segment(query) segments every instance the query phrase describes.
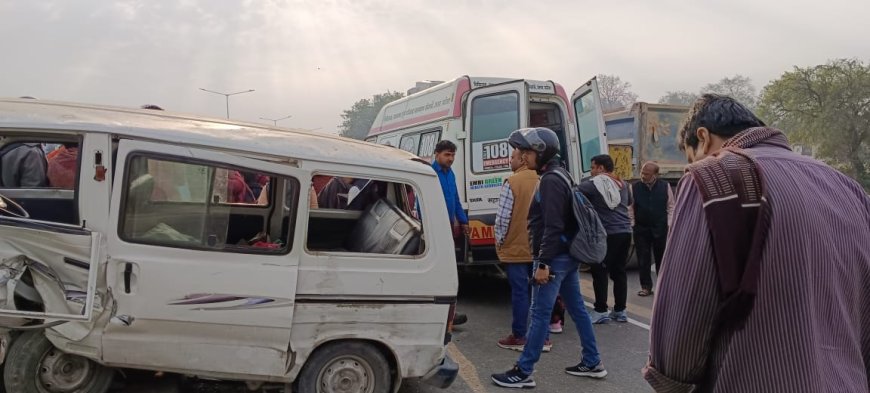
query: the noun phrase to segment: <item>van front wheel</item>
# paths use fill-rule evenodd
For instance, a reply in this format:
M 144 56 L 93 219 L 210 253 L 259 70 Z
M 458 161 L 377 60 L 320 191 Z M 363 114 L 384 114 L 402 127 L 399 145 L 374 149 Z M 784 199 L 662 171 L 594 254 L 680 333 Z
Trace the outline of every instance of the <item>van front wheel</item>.
M 336 342 L 318 348 L 315 352 L 307 361 L 295 383 L 297 393 L 343 393 L 347 392 L 378 393 L 389 393 L 391 385 L 389 364 L 382 353 L 372 345 L 360 342 Z
M 105 393 L 110 387 L 113 377 L 113 370 L 83 357 L 64 353 L 56 349 L 44 335 L 43 331 L 30 331 L 22 334 L 12 344 L 6 359 L 4 373 L 6 390 L 10 392 L 31 393 Z

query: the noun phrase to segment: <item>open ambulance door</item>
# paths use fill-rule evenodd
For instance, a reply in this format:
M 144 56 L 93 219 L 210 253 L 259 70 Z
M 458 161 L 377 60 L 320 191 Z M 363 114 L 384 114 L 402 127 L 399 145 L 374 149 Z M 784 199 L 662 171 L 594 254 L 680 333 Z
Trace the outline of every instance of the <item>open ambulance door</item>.
M 602 154 L 607 154 L 607 140 L 603 112 L 596 77 L 587 82 L 574 92 L 571 99 L 576 118 L 577 139 L 573 142 L 579 144 L 581 175 L 581 179 L 589 176 L 591 169 L 591 157 Z

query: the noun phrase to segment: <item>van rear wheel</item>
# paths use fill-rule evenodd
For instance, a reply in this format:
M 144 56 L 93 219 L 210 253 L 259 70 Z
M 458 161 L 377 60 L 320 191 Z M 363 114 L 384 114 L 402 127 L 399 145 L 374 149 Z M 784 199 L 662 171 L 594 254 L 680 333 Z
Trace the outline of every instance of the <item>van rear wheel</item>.
M 6 390 L 10 392 L 31 393 L 105 393 L 110 387 L 114 374 L 112 370 L 88 359 L 80 356 L 64 353 L 56 349 L 44 335 L 43 331 L 30 331 L 22 334 L 12 344 L 6 359 L 4 373 Z
M 389 393 L 391 386 L 389 364 L 383 354 L 371 344 L 360 342 L 334 342 L 317 349 L 307 361 L 295 383 L 296 387 L 295 392 L 301 393 Z

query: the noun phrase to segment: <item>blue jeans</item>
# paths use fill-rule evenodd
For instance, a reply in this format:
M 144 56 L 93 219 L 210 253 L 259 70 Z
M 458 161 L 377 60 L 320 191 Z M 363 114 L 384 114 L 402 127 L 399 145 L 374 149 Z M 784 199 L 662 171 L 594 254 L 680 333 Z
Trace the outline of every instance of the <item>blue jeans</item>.
M 542 347 L 548 335 L 550 317 L 557 295 L 561 294 L 567 311 L 575 325 L 580 339 L 582 356 L 581 363 L 586 366 L 591 367 L 597 366 L 600 362 L 600 358 L 597 348 L 592 322 L 585 308 L 580 290 L 578 269 L 580 263 L 565 253 L 550 261 L 550 273 L 556 277 L 545 285 L 532 285 L 531 321 L 526 340 L 526 344 L 517 364 L 521 372 L 531 374 L 534 370 L 534 365 L 540 358 Z
M 517 338 L 522 338 L 526 337 L 528 320 L 530 307 L 530 282 L 532 263 L 509 263 L 505 264 L 505 270 L 511 289 L 512 317 L 512 335 Z

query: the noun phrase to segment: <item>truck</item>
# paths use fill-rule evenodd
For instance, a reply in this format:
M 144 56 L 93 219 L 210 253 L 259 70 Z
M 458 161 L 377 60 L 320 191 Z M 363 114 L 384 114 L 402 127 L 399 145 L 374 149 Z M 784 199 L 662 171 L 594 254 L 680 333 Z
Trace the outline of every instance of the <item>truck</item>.
M 660 166 L 660 178 L 675 184 L 683 174 L 687 163 L 685 155 L 679 148 L 678 135 L 680 127 L 689 110 L 688 106 L 658 104 L 639 102 L 623 110 L 605 114 L 604 118 L 607 136 L 609 154 L 614 159 L 615 171 L 621 178 L 631 181 L 639 180 L 642 166 L 645 162 L 654 161 Z

